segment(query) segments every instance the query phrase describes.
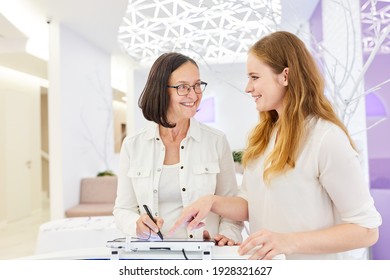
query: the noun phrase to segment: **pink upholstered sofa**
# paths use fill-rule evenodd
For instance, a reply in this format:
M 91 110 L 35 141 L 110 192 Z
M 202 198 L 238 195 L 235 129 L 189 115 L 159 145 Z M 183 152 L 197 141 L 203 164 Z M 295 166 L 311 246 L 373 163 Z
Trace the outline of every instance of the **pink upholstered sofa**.
M 96 216 L 107 216 L 112 215 L 114 205 L 116 196 L 117 184 L 117 176 L 102 176 L 104 177 L 82 178 L 80 185 L 80 200 L 79 204 L 72 207 L 68 209 L 65 213 L 66 217 L 73 217 Z

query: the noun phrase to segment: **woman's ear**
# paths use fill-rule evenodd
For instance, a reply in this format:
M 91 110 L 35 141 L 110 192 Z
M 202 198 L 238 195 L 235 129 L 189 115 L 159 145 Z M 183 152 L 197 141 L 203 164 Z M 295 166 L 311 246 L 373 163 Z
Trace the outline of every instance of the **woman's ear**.
M 282 84 L 285 86 L 289 85 L 288 84 L 288 78 L 289 68 L 287 67 L 285 68 L 284 68 L 281 74 L 282 80 Z

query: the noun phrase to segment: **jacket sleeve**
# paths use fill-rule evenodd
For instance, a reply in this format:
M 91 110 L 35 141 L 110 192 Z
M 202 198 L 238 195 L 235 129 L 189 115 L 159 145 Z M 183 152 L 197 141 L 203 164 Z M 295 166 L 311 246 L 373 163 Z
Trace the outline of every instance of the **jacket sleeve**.
M 136 222 L 140 215 L 138 203 L 134 192 L 133 185 L 131 179 L 128 175 L 130 161 L 129 146 L 129 139 L 126 139 L 123 143 L 120 154 L 118 176 L 117 195 L 113 212 L 115 218 L 115 222 L 117 226 L 125 235 L 136 236 Z

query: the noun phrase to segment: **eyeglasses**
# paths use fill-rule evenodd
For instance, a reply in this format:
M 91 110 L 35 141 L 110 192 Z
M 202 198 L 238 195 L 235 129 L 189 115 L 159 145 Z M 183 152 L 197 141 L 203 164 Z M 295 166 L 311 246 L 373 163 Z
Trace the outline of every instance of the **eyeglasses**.
M 166 86 L 169 88 L 174 88 L 177 90 L 177 94 L 180 96 L 185 96 L 189 94 L 191 90 L 192 87 L 194 91 L 197 94 L 202 94 L 205 89 L 207 85 L 207 83 L 202 81 L 191 86 L 188 84 L 180 84 L 176 86 Z

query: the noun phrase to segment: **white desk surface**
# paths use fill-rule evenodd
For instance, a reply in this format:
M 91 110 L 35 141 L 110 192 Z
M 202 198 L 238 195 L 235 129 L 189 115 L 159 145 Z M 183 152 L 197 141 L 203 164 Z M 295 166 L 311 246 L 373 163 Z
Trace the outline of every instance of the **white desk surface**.
M 103 216 L 99 217 L 89 217 L 71 218 L 52 221 L 41 225 L 35 255 L 22 258 L 25 259 L 55 259 L 59 260 L 82 259 L 111 259 L 111 251 L 116 249 L 106 247 L 108 241 L 123 237 L 123 234 L 116 228 L 113 216 Z M 186 259 L 181 251 L 124 252 L 124 250 L 118 250 L 120 260 L 121 259 Z M 212 259 L 247 259 L 250 255 L 240 256 L 237 252 L 239 246 L 214 246 L 212 252 Z M 202 252 L 186 252 L 188 259 L 202 259 Z M 285 255 L 278 255 L 274 259 L 285 259 Z
M 104 247 L 98 247 L 96 248 L 89 248 L 79 249 L 65 250 L 43 254 L 38 254 L 20 258 L 23 259 L 48 260 L 66 260 L 97 259 L 111 259 L 111 251 L 116 249 Z M 130 252 L 118 251 L 119 260 L 120 259 L 149 260 L 166 259 L 184 260 L 185 258 L 182 252 L 178 251 L 156 251 Z M 222 246 L 224 247 L 214 246 L 212 253 L 212 260 L 230 260 L 247 259 L 249 255 L 240 256 L 237 252 L 239 246 Z M 201 252 L 186 252 L 188 259 L 202 259 Z M 285 255 L 278 255 L 273 259 L 285 260 Z
M 44 254 L 61 251 L 68 250 L 88 249 L 91 248 L 104 247 L 107 241 L 117 238 L 124 237 L 120 230 L 116 228 L 113 216 L 97 216 L 95 217 L 81 217 L 56 220 L 45 223 L 40 226 L 35 254 Z

